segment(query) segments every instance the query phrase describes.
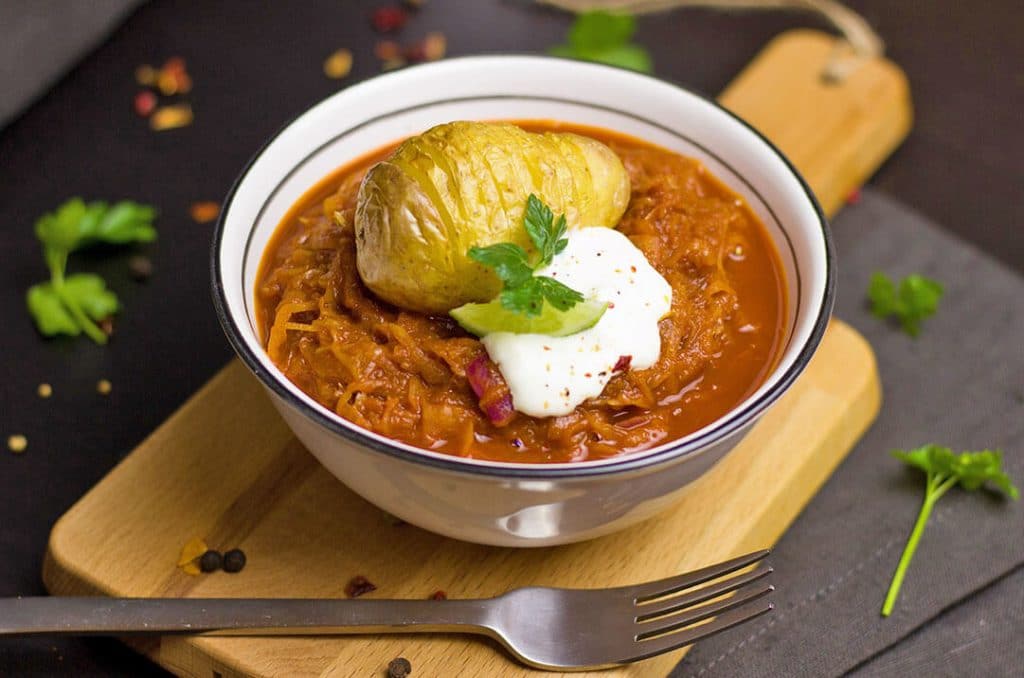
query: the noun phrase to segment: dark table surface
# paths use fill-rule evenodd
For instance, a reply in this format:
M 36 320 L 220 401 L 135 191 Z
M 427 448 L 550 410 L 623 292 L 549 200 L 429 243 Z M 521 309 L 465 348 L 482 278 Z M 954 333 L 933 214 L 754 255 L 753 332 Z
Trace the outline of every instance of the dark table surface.
M 188 205 L 199 200 L 220 200 L 249 156 L 286 120 L 340 87 L 378 72 L 367 15 L 381 1 L 298 3 L 185 3 L 158 1 L 147 4 L 45 96 L 0 133 L 0 308 L 6 321 L 4 357 L 0 358 L 0 434 L 26 434 L 30 445 L 23 455 L 0 455 L 0 596 L 41 594 L 40 561 L 52 522 L 231 357 L 209 304 L 207 265 L 211 226 L 192 222 Z M 909 75 L 917 114 L 914 132 L 871 182 L 1018 270 L 1024 272 L 1024 240 L 1017 231 L 1024 220 L 1024 134 L 1020 123 L 1024 100 L 1024 50 L 1019 39 L 1024 9 L 1018 0 L 903 2 L 863 0 L 847 3 L 865 15 L 887 41 L 890 55 Z M 125 303 L 111 345 L 102 349 L 85 340 L 43 342 L 35 333 L 23 308 L 23 290 L 46 275 L 31 228 L 35 218 L 72 194 L 92 199 L 134 198 L 160 207 L 160 241 L 144 249 L 157 268 L 149 283 L 134 283 L 127 272 L 127 252 L 101 252 L 77 257 L 73 265 L 100 272 Z M 641 21 L 639 39 L 652 50 L 658 75 L 708 94 L 717 93 L 769 38 L 788 27 L 821 25 L 807 16 L 787 13 L 730 15 L 692 9 Z M 515 2 L 430 1 L 402 32 L 403 41 L 440 29 L 447 34 L 450 54 L 539 50 L 560 40 L 570 20 L 565 15 Z M 161 671 L 112 641 L 94 640 L 0 641 L 0 674 L 147 675 Z M 131 111 L 134 66 L 175 55 L 184 56 L 194 77 L 194 126 L 155 135 Z M 339 84 L 322 76 L 322 58 L 339 47 L 350 47 L 357 57 L 351 78 Z M 54 396 L 44 401 L 34 394 L 41 381 L 53 384 Z M 97 395 L 94 384 L 105 377 L 114 384 L 110 396 Z

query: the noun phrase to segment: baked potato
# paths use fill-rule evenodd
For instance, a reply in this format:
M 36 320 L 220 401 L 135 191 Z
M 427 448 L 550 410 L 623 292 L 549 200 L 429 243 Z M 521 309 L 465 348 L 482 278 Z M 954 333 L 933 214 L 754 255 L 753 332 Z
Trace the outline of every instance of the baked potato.
M 615 226 L 626 209 L 630 193 L 629 177 L 617 155 L 597 140 L 571 133 L 529 133 L 510 123 L 454 122 L 438 126 L 403 142 L 389 159 L 372 167 L 360 185 L 355 216 L 358 273 L 368 288 L 381 298 L 402 308 L 427 313 L 444 313 L 465 303 L 489 301 L 501 291 L 501 283 L 492 270 L 467 258 L 468 248 L 512 241 L 528 250 L 532 247 L 522 222 L 527 197 L 533 192 L 557 215 L 565 214 L 569 228 Z

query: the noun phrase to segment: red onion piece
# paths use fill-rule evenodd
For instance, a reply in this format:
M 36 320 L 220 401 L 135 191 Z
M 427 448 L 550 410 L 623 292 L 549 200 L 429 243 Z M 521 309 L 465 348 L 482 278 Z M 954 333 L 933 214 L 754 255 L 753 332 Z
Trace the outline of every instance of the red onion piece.
M 485 404 L 482 402 L 484 412 L 493 425 L 502 426 L 506 424 L 511 420 L 514 413 L 512 398 L 510 393 L 505 393 L 501 397 L 494 401 Z
M 466 374 L 469 384 L 479 400 L 480 407 L 491 423 L 497 426 L 503 426 L 510 422 L 514 415 L 514 410 L 511 395 L 496 365 L 485 355 L 481 355 L 467 365 Z
M 479 398 L 483 397 L 491 380 L 491 375 L 488 363 L 490 362 L 486 355 L 481 355 L 469 363 L 466 369 L 466 373 L 467 379 L 476 396 Z

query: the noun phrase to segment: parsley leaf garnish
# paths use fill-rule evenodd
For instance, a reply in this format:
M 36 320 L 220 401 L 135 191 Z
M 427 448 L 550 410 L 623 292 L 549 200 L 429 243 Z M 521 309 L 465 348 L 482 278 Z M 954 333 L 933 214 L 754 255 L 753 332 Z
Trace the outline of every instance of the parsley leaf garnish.
M 628 14 L 599 11 L 580 13 L 568 31 L 567 44 L 558 45 L 549 49 L 549 53 L 553 55 L 609 64 L 641 72 L 648 73 L 652 71 L 652 60 L 646 49 L 639 45 L 630 42 L 635 32 L 636 26 L 634 17 Z
M 26 304 L 40 332 L 46 336 L 62 334 L 76 336 L 83 332 L 99 344 L 106 344 L 107 336 L 96 323 L 118 311 L 120 306 L 115 294 L 107 288 L 102 278 L 93 274 L 80 274 L 65 276 L 68 256 L 73 252 L 97 243 L 117 245 L 138 242 L 151 242 L 157 237 L 152 222 L 157 213 L 153 207 L 124 200 L 111 206 L 104 202 L 86 203 L 79 198 L 74 198 L 36 220 L 35 231 L 43 246 L 44 256 L 51 278 L 49 282 L 31 286 L 26 295 Z
M 939 282 L 917 274 L 907 276 L 900 282 L 898 288 L 890 277 L 880 272 L 875 272 L 871 277 L 867 294 L 873 315 L 883 319 L 892 316 L 898 319 L 904 332 L 915 338 L 919 335 L 922 320 L 933 315 L 937 310 L 938 304 L 944 293 L 943 287 Z
M 556 220 L 550 208 L 531 193 L 524 214 L 524 226 L 537 251 L 536 256 L 531 258 L 525 249 L 513 243 L 500 243 L 484 247 L 471 247 L 468 251 L 468 256 L 475 261 L 493 269 L 504 285 L 500 298 L 502 307 L 508 310 L 525 314 L 529 317 L 539 317 L 545 300 L 558 310 L 566 311 L 585 299 L 583 295 L 551 277 L 533 275 L 535 270 L 550 264 L 554 256 L 562 252 L 569 243 L 566 237 L 567 227 L 564 214 Z
M 929 444 L 909 451 L 895 450 L 892 455 L 907 464 L 925 472 L 927 476 L 925 497 L 916 522 L 895 572 L 882 609 L 882 616 L 889 616 L 892 611 L 905 575 L 934 505 L 949 489 L 958 484 L 966 490 L 975 491 L 988 482 L 1013 499 L 1018 499 L 1019 492 L 1002 468 L 1002 453 L 997 450 L 987 450 L 954 454 L 950 448 Z
M 522 284 L 533 275 L 533 267 L 530 263 L 526 251 L 518 245 L 506 242 L 484 247 L 473 247 L 469 249 L 468 256 L 479 263 L 492 268 L 507 288 L 516 287 Z

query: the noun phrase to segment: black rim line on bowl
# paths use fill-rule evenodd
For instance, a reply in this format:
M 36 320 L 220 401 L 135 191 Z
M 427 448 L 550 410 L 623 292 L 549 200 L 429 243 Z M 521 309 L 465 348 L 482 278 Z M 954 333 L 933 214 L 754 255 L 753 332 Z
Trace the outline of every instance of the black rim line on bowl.
M 228 315 L 221 275 L 219 253 L 224 233 L 225 219 L 236 192 L 253 166 L 272 143 L 298 119 L 338 93 L 331 94 L 316 104 L 303 110 L 280 127 L 249 160 L 226 195 L 215 229 L 211 251 L 212 296 L 216 313 L 231 346 L 251 371 L 281 399 L 333 433 L 382 453 L 419 464 L 466 474 L 531 479 L 576 478 L 627 472 L 672 461 L 697 451 L 715 438 L 724 439 L 746 426 L 779 398 L 804 370 L 821 341 L 829 321 L 835 295 L 835 265 L 834 246 L 826 217 L 817 199 L 804 178 L 785 155 L 769 140 L 750 124 L 713 100 L 678 84 L 619 67 L 558 57 L 505 53 L 446 58 L 441 64 L 467 60 L 502 60 L 508 58 L 569 61 L 592 68 L 626 71 L 637 77 L 648 79 L 691 95 L 721 111 L 752 133 L 778 157 L 796 179 L 817 215 L 825 247 L 825 288 L 818 314 L 806 343 L 790 367 L 769 391 L 698 437 L 639 458 L 626 455 L 620 460 L 594 467 L 582 462 L 569 468 L 552 468 L 542 463 L 527 468 L 492 465 L 476 465 L 454 456 L 447 458 L 431 456 L 378 441 L 355 428 L 351 428 L 307 405 L 265 370 L 258 357 L 250 350 L 233 318 Z M 439 64 L 421 64 L 371 78 L 366 81 L 404 75 L 416 70 L 433 68 Z

